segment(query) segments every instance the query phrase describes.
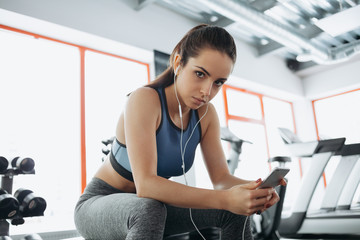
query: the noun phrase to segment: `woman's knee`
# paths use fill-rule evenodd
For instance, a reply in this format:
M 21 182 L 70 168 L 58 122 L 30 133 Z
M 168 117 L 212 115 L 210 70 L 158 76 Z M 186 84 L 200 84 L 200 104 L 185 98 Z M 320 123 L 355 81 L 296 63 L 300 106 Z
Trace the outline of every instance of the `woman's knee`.
M 250 223 L 250 218 L 246 216 L 242 215 L 238 215 L 230 212 L 224 211 L 223 213 L 222 220 L 220 228 L 222 229 L 222 239 L 242 239 L 242 234 L 244 234 L 244 239 L 253 239 L 251 234 Z
M 237 226 L 244 223 L 246 219 L 246 216 L 234 214 L 234 213 L 227 211 L 223 211 L 222 213 L 221 222 L 219 227 L 224 228 L 224 227 L 235 226 L 233 225 Z
M 144 239 L 144 236 L 146 236 L 146 239 L 161 239 L 165 228 L 165 224 L 167 215 L 167 211 L 165 205 L 162 203 L 152 199 L 140 198 L 136 200 L 137 204 L 136 211 L 131 217 L 128 222 L 128 230 L 129 228 L 128 237 L 130 239 Z
M 157 222 L 159 224 L 164 224 L 166 220 L 167 212 L 167 210 L 164 203 L 161 202 L 153 199 L 145 198 L 139 198 L 137 202 L 136 200 L 137 208 L 137 217 L 139 217 L 144 220 L 147 221 Z

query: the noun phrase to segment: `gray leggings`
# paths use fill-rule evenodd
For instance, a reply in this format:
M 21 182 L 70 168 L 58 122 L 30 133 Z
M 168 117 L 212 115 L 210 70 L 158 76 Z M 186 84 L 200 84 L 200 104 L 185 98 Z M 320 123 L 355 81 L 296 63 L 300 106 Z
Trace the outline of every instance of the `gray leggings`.
M 134 194 L 121 192 L 98 178 L 93 178 L 86 188 L 83 194 L 76 205 L 74 218 L 77 229 L 82 236 L 87 239 L 91 239 L 118 240 L 123 239 L 140 240 L 145 239 L 154 240 L 163 239 L 164 236 L 192 231 L 196 230 L 190 220 L 189 209 L 176 207 L 165 204 L 156 200 L 145 198 L 139 198 Z M 221 239 L 226 240 L 231 240 L 242 239 L 242 233 L 246 217 L 241 215 L 237 215 L 227 211 L 212 209 L 192 209 L 192 216 L 196 226 L 200 229 L 208 227 L 217 227 L 221 229 Z M 245 236 L 245 240 L 253 240 L 249 224 L 249 218 L 246 223 Z

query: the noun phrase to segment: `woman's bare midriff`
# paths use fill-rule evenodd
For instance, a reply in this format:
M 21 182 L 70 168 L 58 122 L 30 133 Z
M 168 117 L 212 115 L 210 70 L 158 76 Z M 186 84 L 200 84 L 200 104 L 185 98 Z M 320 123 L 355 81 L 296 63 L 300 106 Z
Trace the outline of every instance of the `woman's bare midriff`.
M 98 178 L 104 181 L 113 187 L 120 190 L 124 192 L 133 193 L 137 192 L 136 191 L 136 190 L 134 182 L 132 182 L 126 179 L 117 173 L 113 168 L 108 157 L 106 159 L 95 175 L 94 177 Z

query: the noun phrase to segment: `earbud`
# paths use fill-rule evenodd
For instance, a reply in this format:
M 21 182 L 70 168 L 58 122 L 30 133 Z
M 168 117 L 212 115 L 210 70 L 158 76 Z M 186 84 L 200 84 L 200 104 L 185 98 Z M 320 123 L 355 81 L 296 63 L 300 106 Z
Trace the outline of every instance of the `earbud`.
M 182 111 L 180 103 L 179 102 L 178 108 L 179 106 L 179 113 L 181 120 L 182 118 Z
M 180 66 L 178 66 L 175 71 L 174 79 L 175 91 L 176 96 L 179 106 L 178 104 L 180 118 L 182 119 L 182 112 L 181 105 L 178 99 L 177 94 L 176 87 L 175 78 L 178 72 Z

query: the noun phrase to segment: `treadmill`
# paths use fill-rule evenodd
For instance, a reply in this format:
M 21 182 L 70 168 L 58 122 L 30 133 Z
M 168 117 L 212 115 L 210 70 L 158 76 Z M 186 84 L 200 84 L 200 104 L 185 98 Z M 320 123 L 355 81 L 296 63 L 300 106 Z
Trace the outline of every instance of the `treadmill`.
M 341 239 L 360 239 L 360 209 L 351 209 L 351 203 L 358 185 L 360 178 L 360 144 L 351 144 L 347 145 L 344 145 L 342 149 L 335 154 L 341 156 L 340 162 L 339 162 L 332 178 L 326 188 L 320 209 L 313 211 L 308 211 L 305 219 L 301 227 L 298 231 L 299 233 L 308 234 L 323 234 L 333 236 L 341 236 Z
M 317 217 L 308 215 L 308 208 L 318 183 L 330 158 L 337 153 L 342 150 L 345 142 L 345 138 L 339 138 L 307 142 L 303 142 L 291 131 L 284 128 L 279 128 L 279 131 L 291 156 L 296 157 L 312 157 L 308 169 L 304 174 L 302 178 L 299 190 L 290 211 L 283 211 L 278 230 L 280 236 L 290 238 L 318 238 L 339 237 L 345 240 L 344 236 L 352 237 L 358 233 L 360 237 L 360 222 L 356 222 L 346 225 L 341 218 L 325 218 L 318 215 Z M 339 225 L 343 226 L 340 228 L 337 226 Z M 353 227 L 357 224 L 357 228 Z M 336 227 L 332 225 L 337 225 Z
M 336 207 L 337 210 L 344 210 L 355 209 L 360 210 L 360 196 L 356 203 L 352 206 L 352 202 L 355 196 L 355 194 L 357 190 L 360 186 L 360 144 L 358 143 L 356 144 L 351 144 L 354 146 L 352 150 L 353 150 L 352 154 L 357 155 L 357 159 L 358 159 L 343 189 L 343 190 Z

